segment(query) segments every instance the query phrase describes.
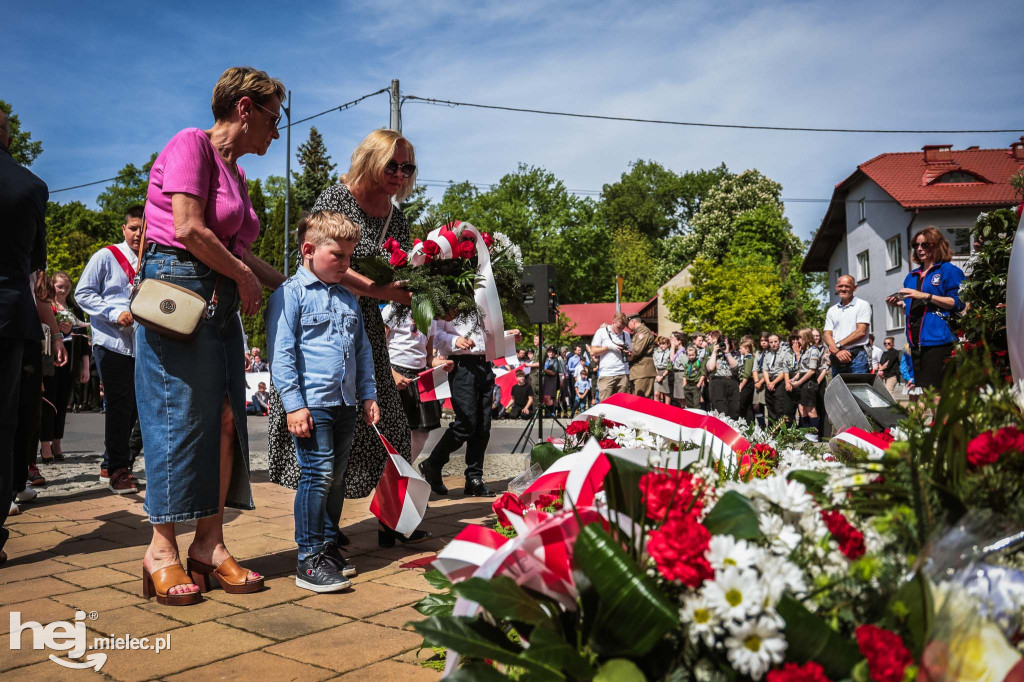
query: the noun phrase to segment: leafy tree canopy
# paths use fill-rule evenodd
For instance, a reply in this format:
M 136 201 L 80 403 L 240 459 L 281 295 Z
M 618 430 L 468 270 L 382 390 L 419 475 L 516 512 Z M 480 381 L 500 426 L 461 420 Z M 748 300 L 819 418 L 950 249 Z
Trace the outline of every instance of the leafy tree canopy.
M 124 215 L 128 208 L 135 205 L 143 205 L 147 197 L 149 173 L 159 153 L 154 152 L 147 163 L 143 165 L 141 169 L 130 163 L 123 167 L 118 173 L 116 178 L 97 198 L 97 203 L 103 211 L 109 215 L 109 219 L 117 222 L 117 226 L 123 224 Z
M 42 141 L 33 141 L 30 133 L 22 128 L 19 116 L 13 113 L 12 105 L 0 99 L 0 108 L 7 114 L 11 136 L 11 140 L 8 151 L 17 162 L 27 167 L 32 165 L 33 161 L 43 152 Z
M 302 171 L 292 173 L 294 182 L 294 198 L 298 203 L 300 211 L 309 210 L 323 191 L 328 187 L 338 182 L 338 175 L 333 172 L 336 167 L 328 153 L 322 136 L 315 126 L 311 126 L 308 140 L 298 146 L 298 163 Z

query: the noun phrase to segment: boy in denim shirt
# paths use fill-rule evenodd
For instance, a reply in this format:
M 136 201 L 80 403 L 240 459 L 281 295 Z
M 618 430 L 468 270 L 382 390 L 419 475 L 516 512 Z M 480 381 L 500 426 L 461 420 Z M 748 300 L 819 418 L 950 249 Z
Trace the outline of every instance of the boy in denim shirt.
M 296 586 L 316 592 L 332 592 L 348 588 L 355 569 L 340 552 L 337 543 L 344 493 L 343 481 L 351 448 L 358 404 L 368 425 L 379 421 L 372 355 L 356 296 L 338 284 L 349 267 L 353 250 L 360 238 L 360 230 L 345 215 L 334 211 L 318 211 L 304 217 L 297 229 L 303 264 L 271 297 L 268 305 L 267 332 L 272 379 L 283 401 L 289 431 L 295 440 L 300 476 L 294 504 L 295 534 L 298 550 Z

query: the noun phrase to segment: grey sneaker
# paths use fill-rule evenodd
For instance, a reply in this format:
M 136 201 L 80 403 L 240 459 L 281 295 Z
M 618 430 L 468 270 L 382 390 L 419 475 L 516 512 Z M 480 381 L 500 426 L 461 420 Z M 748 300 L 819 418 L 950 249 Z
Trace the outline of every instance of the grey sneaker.
M 330 546 L 325 552 L 327 557 L 342 574 L 345 578 L 350 578 L 357 575 L 357 570 L 341 552 L 339 546 L 335 544 Z
M 328 558 L 326 552 L 321 552 L 298 562 L 296 574 L 296 586 L 308 590 L 318 593 L 336 592 L 351 587 L 351 582 L 338 570 L 333 561 Z

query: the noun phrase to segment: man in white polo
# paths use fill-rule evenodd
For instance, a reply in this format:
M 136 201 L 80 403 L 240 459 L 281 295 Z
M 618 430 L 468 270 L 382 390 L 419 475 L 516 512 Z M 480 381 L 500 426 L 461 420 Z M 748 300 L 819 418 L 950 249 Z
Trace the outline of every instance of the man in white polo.
M 629 393 L 629 370 L 628 361 L 632 351 L 632 345 L 630 335 L 626 330 L 628 319 L 623 313 L 619 312 L 612 317 L 612 323 L 597 330 L 587 348 L 591 356 L 597 359 L 599 369 L 598 388 L 602 400 L 616 393 Z
M 871 357 L 868 348 L 868 332 L 871 320 L 871 308 L 869 303 L 854 296 L 857 286 L 853 277 L 849 275 L 839 277 L 836 286 L 836 292 L 841 300 L 827 310 L 824 330 L 824 340 L 831 353 L 831 361 L 833 376 L 852 373 L 869 373 L 871 365 Z

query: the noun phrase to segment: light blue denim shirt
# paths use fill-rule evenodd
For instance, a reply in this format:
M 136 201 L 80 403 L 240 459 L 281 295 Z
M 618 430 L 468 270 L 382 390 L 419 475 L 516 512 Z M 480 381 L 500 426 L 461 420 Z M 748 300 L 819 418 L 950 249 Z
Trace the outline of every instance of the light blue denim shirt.
M 339 285 L 326 285 L 305 267 L 301 267 L 270 297 L 267 320 L 268 355 L 273 383 L 281 397 L 284 409 L 289 413 L 305 407 L 355 406 L 358 401 L 377 398 L 372 353 L 357 300 L 354 294 Z

